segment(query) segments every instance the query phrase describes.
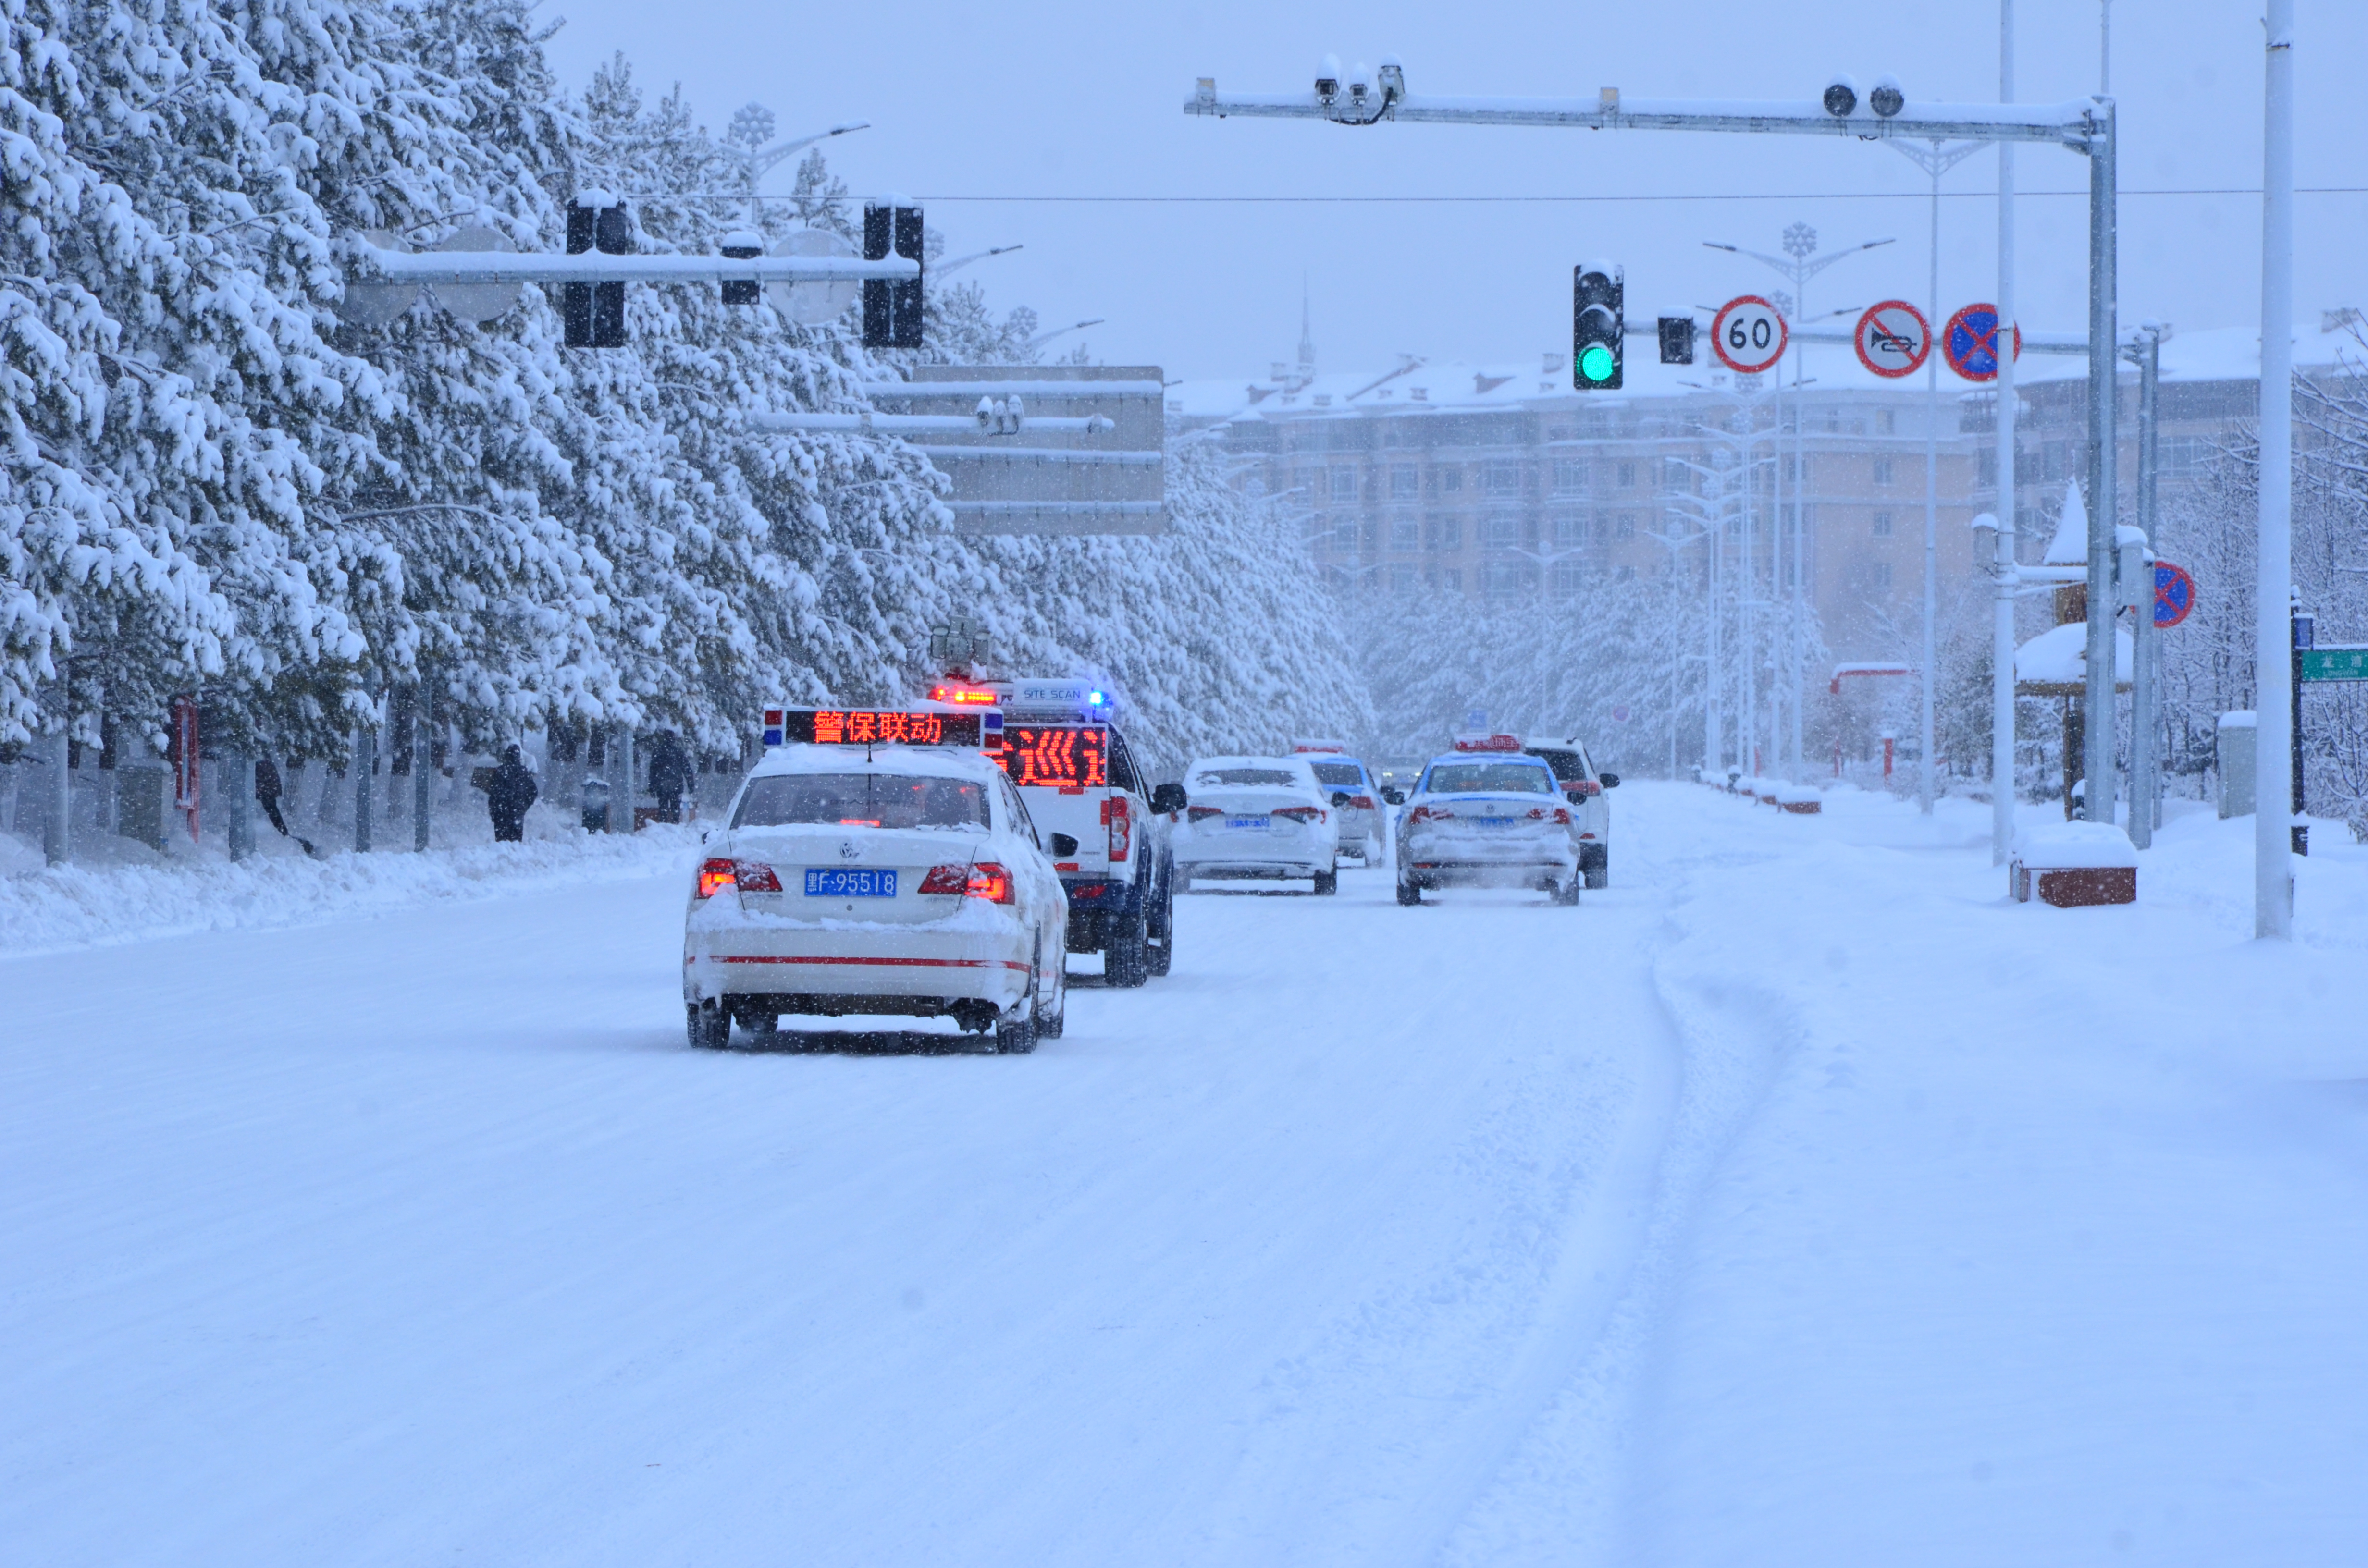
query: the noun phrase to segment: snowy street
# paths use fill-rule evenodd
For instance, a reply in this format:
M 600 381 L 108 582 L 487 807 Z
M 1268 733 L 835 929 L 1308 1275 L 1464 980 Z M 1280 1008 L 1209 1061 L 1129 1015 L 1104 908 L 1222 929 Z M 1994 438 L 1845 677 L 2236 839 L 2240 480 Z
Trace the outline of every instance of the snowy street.
M 2368 1551 L 2368 1344 L 2358 1316 L 2368 1244 L 2368 854 L 2333 829 L 2303 871 L 2298 943 L 2248 943 L 2247 823 L 2182 817 L 2165 832 L 2136 907 L 2071 912 L 2004 903 L 1980 807 L 1835 792 L 1822 818 L 1792 817 L 1693 787 L 1634 782 L 1619 791 L 1612 887 L 1563 910 L 1532 894 L 1452 893 L 1402 910 L 1383 872 L 1344 872 L 1338 899 L 1223 892 L 1179 901 L 1176 971 L 1139 992 L 1074 991 L 1066 1037 L 1023 1059 L 942 1054 L 940 1036 L 832 1037 L 823 1051 L 688 1051 L 678 1000 L 682 874 L 0 960 L 0 1537 L 24 1563 L 2089 1562 L 2343 1562 Z

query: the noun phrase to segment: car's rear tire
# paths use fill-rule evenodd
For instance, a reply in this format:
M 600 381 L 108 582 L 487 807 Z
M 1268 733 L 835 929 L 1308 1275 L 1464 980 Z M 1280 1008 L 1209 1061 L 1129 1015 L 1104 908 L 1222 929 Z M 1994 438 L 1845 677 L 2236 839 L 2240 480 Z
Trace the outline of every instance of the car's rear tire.
M 1565 883 L 1558 887 L 1550 886 L 1549 891 L 1553 903 L 1561 906 L 1577 906 L 1580 902 L 1581 891 L 1586 882 L 1583 873 L 1574 871 Z
M 1316 873 L 1313 880 L 1315 895 L 1322 896 L 1336 895 L 1338 888 L 1338 869 L 1337 861 L 1329 870 Z
M 1053 1002 L 1049 1010 L 1044 1006 L 1042 983 L 1040 978 L 1037 1013 L 1037 1036 L 1040 1040 L 1060 1039 L 1064 1032 L 1067 987 L 1065 962 L 1065 953 L 1059 955 L 1053 974 Z
M 1146 983 L 1149 977 L 1149 949 L 1145 912 L 1140 909 L 1119 928 L 1110 934 L 1104 948 L 1105 984 L 1113 988 L 1138 988 Z
M 689 1044 L 692 1050 L 722 1051 L 729 1046 L 731 1026 L 729 1014 L 717 1002 L 688 1004 L 687 1016 Z
M 1396 884 L 1396 902 L 1403 906 L 1419 906 L 1422 902 L 1422 891 L 1418 885 L 1401 880 Z

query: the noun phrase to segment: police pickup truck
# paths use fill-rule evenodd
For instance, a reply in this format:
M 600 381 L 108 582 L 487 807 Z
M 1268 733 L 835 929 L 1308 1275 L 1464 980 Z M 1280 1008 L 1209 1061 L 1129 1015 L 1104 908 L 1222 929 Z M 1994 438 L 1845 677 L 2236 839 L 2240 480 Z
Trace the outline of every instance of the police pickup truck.
M 1106 985 L 1134 988 L 1169 972 L 1173 956 L 1174 867 L 1169 841 L 1175 816 L 1186 804 L 1180 784 L 1152 785 L 1113 721 L 1107 695 L 1087 680 L 1017 679 L 939 687 L 931 697 L 959 706 L 993 703 L 998 711 L 1000 745 L 988 753 L 1001 763 L 1040 829 L 1076 839 L 1076 852 L 1054 864 L 1068 898 L 1068 951 L 1102 953 Z

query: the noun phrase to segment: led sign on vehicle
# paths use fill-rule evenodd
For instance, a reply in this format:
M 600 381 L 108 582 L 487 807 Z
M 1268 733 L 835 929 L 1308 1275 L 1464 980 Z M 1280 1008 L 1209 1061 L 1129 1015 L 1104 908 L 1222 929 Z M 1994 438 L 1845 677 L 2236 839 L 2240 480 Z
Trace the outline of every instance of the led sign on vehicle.
M 871 710 L 766 710 L 765 736 L 767 745 L 792 743 L 832 744 L 891 744 L 977 747 L 983 743 L 980 714 L 951 714 Z
M 1022 787 L 1049 787 L 1070 789 L 1102 787 L 1108 785 L 1108 732 L 1101 728 L 1006 726 L 1004 747 L 997 756 L 1014 783 Z

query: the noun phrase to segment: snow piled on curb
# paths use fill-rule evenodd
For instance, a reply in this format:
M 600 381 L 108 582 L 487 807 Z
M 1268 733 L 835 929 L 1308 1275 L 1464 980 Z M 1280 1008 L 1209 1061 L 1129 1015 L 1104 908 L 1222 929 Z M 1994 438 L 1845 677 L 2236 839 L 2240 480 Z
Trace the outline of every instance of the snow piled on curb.
M 632 836 L 572 833 L 519 843 L 487 843 L 421 852 L 339 853 L 321 859 L 280 856 L 177 865 L 65 866 L 0 875 L 0 955 L 16 956 L 212 930 L 303 925 L 440 903 L 540 892 L 571 885 L 656 875 L 687 864 L 699 844 L 697 828 L 655 824 Z

